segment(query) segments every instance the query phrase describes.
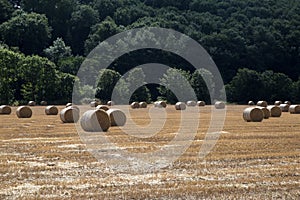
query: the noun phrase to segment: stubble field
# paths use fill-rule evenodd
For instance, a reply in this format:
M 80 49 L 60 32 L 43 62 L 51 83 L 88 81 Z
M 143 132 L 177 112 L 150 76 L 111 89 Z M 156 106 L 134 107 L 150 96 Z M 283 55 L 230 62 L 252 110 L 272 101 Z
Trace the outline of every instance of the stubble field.
M 195 140 L 187 151 L 171 166 L 155 172 L 136 173 L 124 172 L 117 172 L 97 160 L 87 151 L 76 130 L 74 124 L 62 124 L 58 116 L 45 116 L 43 107 L 33 107 L 33 117 L 29 119 L 18 119 L 15 114 L 16 107 L 10 116 L 0 115 L 0 199 L 300 199 L 300 115 L 283 114 L 281 118 L 271 118 L 260 123 L 247 123 L 242 120 L 242 111 L 247 106 L 228 106 L 225 124 L 221 135 L 215 147 L 205 159 L 199 159 L 198 154 L 210 121 L 210 105 L 200 109 L 200 125 Z M 106 134 L 116 145 L 134 152 L 151 151 L 154 147 L 166 145 L 174 136 L 179 127 L 180 113 L 170 106 L 167 109 L 167 120 L 163 129 L 158 135 L 147 139 L 135 140 L 127 136 L 118 128 L 112 128 Z M 147 110 L 131 110 L 131 117 L 137 124 L 146 125 L 150 122 Z M 196 123 L 191 117 L 190 123 Z M 191 107 L 186 112 L 193 112 Z

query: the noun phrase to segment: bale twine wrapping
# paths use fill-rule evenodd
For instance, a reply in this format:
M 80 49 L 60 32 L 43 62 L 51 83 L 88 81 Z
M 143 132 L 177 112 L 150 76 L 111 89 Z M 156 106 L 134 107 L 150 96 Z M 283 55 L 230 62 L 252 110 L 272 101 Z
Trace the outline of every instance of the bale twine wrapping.
M 187 101 L 187 104 L 185 104 L 189 107 L 195 107 L 197 104 L 197 102 L 193 101 Z
M 90 110 L 84 113 L 80 121 L 81 126 L 83 130 L 84 130 L 87 132 L 106 132 L 110 127 L 110 119 L 108 114 L 103 110 L 99 109 L 100 110 Z
M 281 117 L 282 113 L 281 109 L 277 106 L 268 106 L 267 108 L 270 112 L 270 117 Z
M 255 105 L 254 101 L 249 101 L 248 104 L 250 106 L 254 106 Z
M 290 105 L 288 104 L 280 104 L 280 106 L 279 106 L 283 113 L 284 112 L 289 112 L 289 109 Z
M 206 105 L 205 101 L 198 101 L 197 104 L 198 106 L 202 106 L 201 107 Z
M 73 106 L 68 106 L 70 107 L 65 108 L 62 110 L 61 110 L 60 114 L 60 118 L 63 123 L 74 123 L 78 122 L 79 118 L 79 109 L 74 108 Z
M 112 101 L 108 101 L 107 104 L 109 106 L 114 106 L 116 104 Z
M 21 106 L 17 108 L 16 113 L 18 118 L 31 118 L 32 114 L 32 111 L 30 107 L 26 106 Z
M 265 107 L 258 106 L 257 108 L 261 109 L 263 111 L 264 119 L 269 119 L 271 115 L 270 111 Z
M 47 102 L 46 101 L 42 101 L 41 100 L 40 105 L 45 106 L 47 105 Z
M 58 113 L 59 112 L 57 107 L 53 106 L 47 106 L 45 109 L 45 114 L 48 115 L 57 115 Z
M 138 102 L 132 102 L 134 103 L 130 103 L 132 104 L 130 105 L 132 109 L 136 109 L 140 108 L 140 106 Z
M 166 108 L 167 107 L 167 103 L 164 101 L 157 101 L 154 103 L 154 107 L 161 108 Z
M 269 104 L 265 101 L 258 101 L 257 104 L 257 106 L 263 107 L 267 107 L 268 105 Z
M 139 105 L 140 108 L 147 108 L 147 103 L 145 102 L 140 102 Z
M 291 105 L 289 108 L 289 112 L 292 114 L 300 114 L 300 105 Z
M 220 101 L 217 101 L 215 104 L 215 108 L 218 109 L 225 109 L 225 103 Z
M 183 102 L 177 102 L 175 105 L 175 109 L 178 110 L 186 110 L 186 104 Z
M 264 117 L 264 114 L 262 110 L 256 107 L 249 107 L 251 108 L 246 108 L 243 112 L 243 119 L 248 122 L 262 122 Z
M 274 105 L 276 106 L 280 106 L 281 103 L 282 105 L 282 101 L 275 101 Z
M 291 105 L 291 101 L 285 101 L 284 104 L 286 104 Z
M 0 106 L 0 114 L 3 115 L 10 115 L 12 111 L 10 106 L 5 105 L 1 105 L 3 106 Z
M 100 109 L 105 111 L 109 110 L 109 107 L 108 107 L 104 105 L 99 105 L 95 108 L 99 110 Z
M 110 118 L 111 126 L 124 126 L 126 123 L 126 116 L 124 112 L 118 109 L 109 109 L 107 112 L 107 113 Z
M 34 101 L 29 101 L 28 104 L 28 106 L 36 106 L 36 102 Z

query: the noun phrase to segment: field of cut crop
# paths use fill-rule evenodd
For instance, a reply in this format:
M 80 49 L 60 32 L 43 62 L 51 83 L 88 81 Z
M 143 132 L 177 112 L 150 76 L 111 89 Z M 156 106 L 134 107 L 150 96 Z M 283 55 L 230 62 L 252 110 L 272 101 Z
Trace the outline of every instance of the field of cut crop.
M 199 159 L 198 154 L 210 121 L 210 106 L 200 108 L 200 126 L 194 141 L 184 154 L 170 166 L 154 172 L 120 172 L 112 169 L 104 163 L 97 160 L 86 150 L 86 146 L 81 140 L 73 124 L 62 124 L 58 116 L 45 116 L 43 107 L 33 107 L 33 117 L 29 119 L 18 119 L 15 114 L 16 107 L 10 116 L 0 115 L 0 199 L 296 199 L 300 199 L 300 115 L 283 114 L 281 118 L 271 118 L 260 123 L 248 123 L 243 121 L 242 113 L 245 106 L 228 106 L 226 119 L 222 134 L 210 154 L 203 159 Z M 147 152 L 168 144 L 180 127 L 180 111 L 176 111 L 173 106 L 168 106 L 167 111 L 167 120 L 163 128 L 157 135 L 144 139 L 136 139 L 128 136 L 116 127 L 111 128 L 106 134 L 115 145 L 133 152 Z M 134 122 L 143 126 L 147 125 L 150 121 L 147 109 L 137 109 L 130 112 Z M 189 124 L 198 123 L 191 117 Z M 194 112 L 192 107 L 183 112 Z

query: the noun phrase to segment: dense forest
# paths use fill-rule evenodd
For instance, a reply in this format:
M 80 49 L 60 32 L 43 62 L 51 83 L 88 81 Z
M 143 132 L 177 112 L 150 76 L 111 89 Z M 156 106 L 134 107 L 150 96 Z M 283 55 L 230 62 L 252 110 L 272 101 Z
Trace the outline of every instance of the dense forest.
M 206 87 L 201 77 L 202 73 L 210 73 L 206 71 L 196 71 L 183 59 L 169 53 L 148 49 L 129 53 L 121 57 L 111 64 L 110 70 L 95 72 L 95 77 L 100 77 L 97 83 L 87 84 L 81 83 L 76 76 L 78 70 L 85 58 L 99 43 L 112 36 L 123 31 L 141 27 L 160 27 L 173 29 L 189 36 L 201 44 L 213 58 L 219 69 L 226 85 L 227 100 L 236 103 L 244 103 L 250 100 L 290 100 L 300 103 L 300 2 L 296 0 L 144 0 L 0 0 L 0 103 L 17 105 L 32 100 L 38 101 L 45 100 L 54 104 L 66 103 L 72 99 L 73 86 L 78 87 L 83 102 L 90 101 L 84 97 L 94 92 L 97 98 L 106 101 L 110 99 L 112 89 L 121 76 L 130 69 L 145 63 L 161 63 L 179 70 L 187 77 L 197 94 L 197 99 L 209 101 L 209 95 Z M 141 100 L 150 101 L 159 98 L 167 99 L 171 104 L 177 101 L 176 97 L 166 88 L 156 85 L 146 85 L 135 92 L 131 100 Z M 128 79 L 140 79 L 145 76 L 140 68 L 131 72 Z M 174 72 L 170 69 L 161 81 L 167 84 L 168 79 L 172 77 Z M 131 87 L 124 79 L 124 84 L 120 91 L 129 92 Z

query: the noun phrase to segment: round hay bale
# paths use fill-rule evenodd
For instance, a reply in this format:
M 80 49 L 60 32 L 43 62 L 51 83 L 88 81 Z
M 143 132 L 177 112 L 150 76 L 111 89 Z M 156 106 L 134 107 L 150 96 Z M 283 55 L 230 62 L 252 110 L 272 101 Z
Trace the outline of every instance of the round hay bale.
M 270 112 L 270 117 L 281 117 L 282 113 L 281 109 L 277 106 L 268 106 L 267 108 Z
M 257 108 L 261 109 L 262 110 L 264 115 L 264 119 L 269 119 L 271 115 L 269 110 L 265 107 L 258 106 Z
M 109 115 L 111 123 L 111 126 L 124 126 L 126 123 L 126 117 L 125 113 L 118 109 L 109 109 L 107 112 L 108 116 Z
M 300 105 L 291 105 L 289 108 L 289 112 L 292 114 L 300 114 Z
M 178 110 L 186 110 L 186 104 L 183 102 L 177 102 L 175 105 L 175 109 Z
M 193 101 L 187 101 L 187 104 L 185 104 L 189 107 L 195 107 L 197 104 L 197 102 Z
M 250 106 L 254 106 L 255 105 L 254 101 L 249 101 L 248 104 Z
M 112 101 L 108 101 L 107 105 L 110 106 L 114 106 L 116 104 Z
M 74 123 L 78 122 L 79 118 L 79 109 L 74 108 L 73 106 L 68 106 L 70 107 L 65 108 L 62 110 L 61 110 L 60 114 L 60 118 L 63 123 Z
M 215 108 L 218 109 L 225 109 L 225 103 L 220 101 L 217 101 L 215 104 Z
M 263 107 L 267 107 L 268 105 L 269 104 L 265 101 L 258 101 L 257 104 L 257 106 Z
M 28 106 L 36 106 L 36 102 L 34 101 L 29 101 L 28 104 Z
M 131 102 L 131 107 L 132 109 L 136 109 L 140 108 L 140 106 L 138 102 L 133 102 L 132 104 Z
M 281 103 L 282 105 L 282 101 L 275 101 L 274 105 L 276 106 L 280 106 Z
M 45 114 L 48 115 L 57 115 L 58 113 L 59 112 L 57 107 L 53 106 L 47 106 L 45 109 Z
M 12 111 L 11 107 L 6 105 L 2 105 L 1 107 L 0 105 L 0 114 L 3 115 L 10 115 Z
M 46 101 L 42 101 L 41 100 L 40 105 L 45 106 L 47 106 L 47 102 Z
M 26 106 L 21 106 L 17 108 L 16 113 L 18 118 L 31 118 L 32 114 L 32 111 L 30 107 Z
M 286 104 L 291 105 L 291 101 L 285 101 L 284 104 Z
M 84 113 L 80 121 L 80 122 L 82 129 L 88 132 L 106 132 L 110 127 L 111 122 L 110 121 L 109 115 L 103 110 L 99 109 L 100 110 L 90 110 Z
M 161 108 L 166 108 L 167 107 L 167 103 L 164 101 L 158 101 L 154 103 L 154 107 Z
M 67 102 L 66 107 L 69 107 L 73 105 L 72 103 L 68 103 Z
M 279 106 L 283 113 L 284 112 L 289 112 L 289 109 L 290 105 L 288 104 L 280 104 L 280 106 Z
M 140 102 L 139 105 L 140 108 L 147 108 L 147 103 L 145 102 Z
M 202 106 L 201 107 L 206 105 L 205 101 L 198 101 L 197 104 L 198 106 Z
M 95 101 L 91 101 L 90 104 L 90 106 L 94 108 L 98 106 L 99 104 L 99 102 Z
M 104 105 L 99 105 L 95 108 L 99 110 L 100 109 L 106 111 L 110 110 L 108 109 L 110 108 Z
M 243 112 L 243 119 L 248 122 L 262 122 L 264 118 L 264 114 L 262 110 L 256 107 L 249 107 L 251 108 L 246 108 Z

